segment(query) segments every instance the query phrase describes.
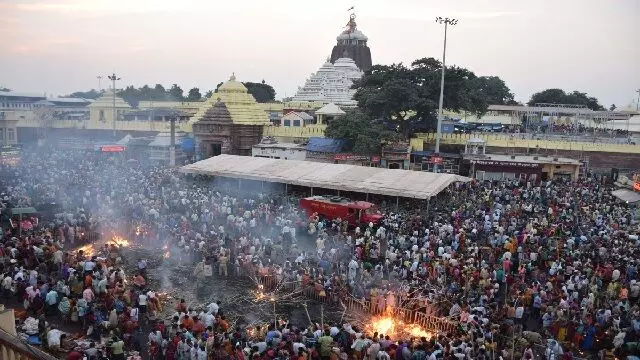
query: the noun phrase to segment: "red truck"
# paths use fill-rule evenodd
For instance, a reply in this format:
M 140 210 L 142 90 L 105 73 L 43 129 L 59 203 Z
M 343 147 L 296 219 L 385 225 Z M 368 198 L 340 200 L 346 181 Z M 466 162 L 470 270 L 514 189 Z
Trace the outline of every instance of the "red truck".
M 379 212 L 375 204 L 363 201 L 353 201 L 349 199 L 337 196 L 311 196 L 300 200 L 300 207 L 305 210 L 307 216 L 312 216 L 315 212 L 321 217 L 329 220 L 333 220 L 339 218 L 346 220 L 353 226 L 357 226 L 361 224 L 368 224 L 371 222 L 377 225 L 383 217 Z

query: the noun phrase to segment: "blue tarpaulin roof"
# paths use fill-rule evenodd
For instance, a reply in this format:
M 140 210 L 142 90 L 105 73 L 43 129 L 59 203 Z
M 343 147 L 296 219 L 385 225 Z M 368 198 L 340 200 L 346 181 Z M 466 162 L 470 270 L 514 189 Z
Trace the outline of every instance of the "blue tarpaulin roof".
M 326 138 L 314 137 L 310 137 L 307 145 L 306 150 L 312 152 L 334 153 L 338 153 L 342 151 L 347 144 L 346 140 L 339 140 Z
M 183 138 L 180 144 L 181 147 L 184 152 L 194 152 L 195 150 L 195 141 L 193 138 L 189 137 L 185 138 Z

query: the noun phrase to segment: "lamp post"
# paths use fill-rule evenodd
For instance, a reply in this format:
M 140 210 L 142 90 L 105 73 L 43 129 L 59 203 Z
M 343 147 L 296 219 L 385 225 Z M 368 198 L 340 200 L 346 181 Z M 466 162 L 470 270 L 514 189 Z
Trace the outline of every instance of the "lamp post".
M 115 73 L 114 73 L 107 78 L 113 82 L 113 133 L 114 139 L 116 136 L 116 121 L 117 117 L 116 104 L 116 82 L 117 80 L 121 80 L 121 78 L 117 77 Z
M 448 25 L 456 25 L 458 21 L 457 19 L 449 18 L 436 17 L 435 21 L 440 24 L 444 24 L 444 41 L 443 56 L 441 74 L 440 92 L 438 113 L 437 124 L 436 141 L 435 148 L 435 154 L 438 155 L 440 150 L 440 142 L 442 134 L 441 130 L 443 114 L 443 99 L 444 81 L 445 73 L 446 55 L 447 35 L 447 31 Z M 438 164 L 434 162 L 434 172 L 438 172 Z

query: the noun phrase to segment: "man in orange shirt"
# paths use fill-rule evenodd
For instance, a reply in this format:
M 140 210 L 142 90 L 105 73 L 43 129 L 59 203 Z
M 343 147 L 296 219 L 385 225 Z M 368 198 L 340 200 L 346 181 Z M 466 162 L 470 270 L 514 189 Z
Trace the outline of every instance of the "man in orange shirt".
M 192 318 L 189 317 L 189 315 L 185 315 L 183 320 L 182 323 L 186 329 L 190 331 L 192 330 L 194 326 L 194 322 Z

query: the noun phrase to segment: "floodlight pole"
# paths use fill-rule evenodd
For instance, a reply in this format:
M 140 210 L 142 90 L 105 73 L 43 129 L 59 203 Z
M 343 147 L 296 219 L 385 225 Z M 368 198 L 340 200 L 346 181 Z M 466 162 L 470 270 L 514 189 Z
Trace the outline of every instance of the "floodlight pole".
M 117 80 L 121 80 L 121 78 L 117 77 L 115 73 L 107 77 L 111 80 L 112 80 L 113 84 L 113 89 L 112 87 L 113 93 L 113 117 L 112 115 L 113 121 L 113 133 L 114 139 L 116 136 L 116 122 L 117 118 L 116 103 L 116 82 Z
M 434 155 L 438 155 L 440 151 L 440 144 L 442 133 L 441 131 L 443 115 L 443 96 L 445 75 L 446 57 L 447 33 L 448 25 L 452 25 L 452 26 L 457 24 L 457 20 L 452 18 L 446 18 L 436 17 L 436 22 L 440 24 L 444 24 L 444 41 L 441 74 L 440 91 L 438 113 L 436 135 L 436 141 Z M 434 172 L 439 172 L 439 164 L 435 163 L 433 167 Z

